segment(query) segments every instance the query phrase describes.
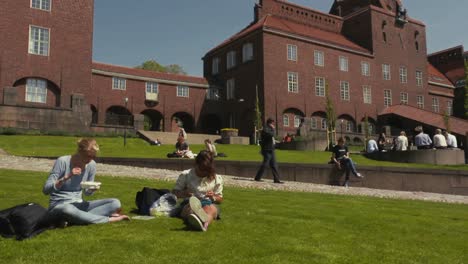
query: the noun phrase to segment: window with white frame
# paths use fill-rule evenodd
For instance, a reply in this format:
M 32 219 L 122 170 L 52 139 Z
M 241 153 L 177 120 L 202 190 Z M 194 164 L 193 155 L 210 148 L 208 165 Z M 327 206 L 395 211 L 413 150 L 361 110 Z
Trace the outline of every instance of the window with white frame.
M 349 132 L 353 132 L 353 129 L 354 125 L 353 127 L 353 122 L 349 121 L 346 121 L 346 131 Z
M 363 76 L 370 76 L 370 66 L 369 62 L 362 61 L 361 64 L 361 72 Z
M 49 55 L 49 43 L 50 37 L 49 30 L 48 28 L 44 28 L 30 25 L 29 44 L 29 53 L 32 54 L 47 56 Z
M 51 9 L 51 0 L 31 0 L 31 7 L 37 9 L 45 10 L 46 11 L 50 11 Z
M 126 79 L 117 77 L 113 77 L 112 80 L 112 89 L 115 90 L 126 90 Z
M 435 97 L 433 97 L 432 100 L 432 111 L 436 113 L 440 112 L 439 111 L 439 99 Z
M 317 129 L 317 118 L 313 117 L 311 119 L 311 129 Z
M 318 50 L 314 51 L 314 65 L 323 67 L 324 65 L 324 52 L 322 51 L 316 51 Z
M 226 98 L 227 100 L 231 100 L 235 99 L 235 79 L 233 78 L 228 80 L 227 79 L 226 86 Z
M 326 130 L 327 128 L 327 120 L 324 118 L 322 118 L 321 123 L 321 129 Z
M 423 86 L 423 75 L 422 71 L 418 71 L 420 70 L 416 71 L 416 82 L 417 86 Z
M 146 82 L 146 93 L 153 94 L 157 94 L 158 92 L 158 83 L 154 82 Z
M 392 105 L 392 99 L 391 90 L 384 90 L 384 106 L 387 107 Z
M 219 73 L 219 71 L 220 59 L 218 57 L 214 57 L 216 58 L 213 58 L 212 63 L 212 74 L 214 75 Z
M 424 97 L 420 95 L 418 95 L 416 96 L 417 106 L 418 108 L 422 108 L 423 110 L 424 106 Z
M 452 116 L 453 114 L 453 102 L 452 100 L 448 100 L 447 103 L 447 108 L 446 112 L 448 116 Z
M 47 90 L 47 81 L 39 79 L 35 79 L 31 78 L 27 79 L 26 86 L 26 92 L 25 101 L 27 102 L 42 103 L 46 104 Z
M 206 94 L 206 99 L 209 100 L 215 100 L 215 101 L 219 100 L 219 89 L 216 87 L 211 86 L 211 87 L 208 88 Z
M 236 66 L 236 51 L 229 51 L 227 54 L 227 69 L 230 69 Z
M 345 101 L 349 101 L 350 99 L 349 82 L 345 81 L 340 81 L 340 96 L 341 100 Z
M 187 86 L 179 86 L 181 85 L 177 86 L 177 90 L 176 95 L 178 97 L 189 97 L 189 87 Z
M 372 98 L 371 87 L 367 85 L 364 85 L 362 86 L 363 90 L 363 102 L 366 104 L 372 104 Z
M 242 54 L 243 62 L 249 61 L 253 59 L 253 44 L 251 43 L 247 43 L 243 45 L 243 52 Z
M 407 68 L 403 66 L 401 66 L 400 69 L 400 83 L 405 84 L 407 83 Z
M 294 117 L 294 127 L 297 128 L 300 126 L 301 122 L 301 117 L 296 115 Z
M 288 92 L 298 93 L 298 73 L 294 72 L 288 72 Z
M 297 61 L 297 46 L 295 45 L 288 44 L 287 47 L 287 59 L 291 61 Z
M 316 96 L 324 97 L 325 95 L 325 78 L 321 77 L 315 77 L 315 92 Z
M 339 67 L 340 71 L 343 71 L 347 72 L 348 70 L 348 58 L 343 56 L 340 56 L 339 59 Z
M 400 104 L 404 105 L 408 105 L 408 93 L 405 92 L 401 92 L 400 95 Z
M 382 68 L 383 80 L 391 80 L 391 72 L 390 65 L 388 64 L 382 64 Z
M 285 127 L 289 127 L 289 116 L 286 114 L 284 114 L 283 117 L 283 126 Z

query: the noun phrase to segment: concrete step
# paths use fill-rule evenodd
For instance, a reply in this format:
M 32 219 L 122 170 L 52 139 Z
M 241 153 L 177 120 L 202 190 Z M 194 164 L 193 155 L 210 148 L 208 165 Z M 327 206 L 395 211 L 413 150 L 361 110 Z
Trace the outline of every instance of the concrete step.
M 137 133 L 144 139 L 149 142 L 154 142 L 154 140 L 158 139 L 164 144 L 174 144 L 177 142 L 178 132 L 168 132 L 150 131 L 138 130 Z M 213 142 L 219 139 L 221 139 L 220 135 L 202 134 L 196 134 L 189 133 L 187 136 L 187 142 L 190 144 L 204 144 L 204 139 L 209 139 Z

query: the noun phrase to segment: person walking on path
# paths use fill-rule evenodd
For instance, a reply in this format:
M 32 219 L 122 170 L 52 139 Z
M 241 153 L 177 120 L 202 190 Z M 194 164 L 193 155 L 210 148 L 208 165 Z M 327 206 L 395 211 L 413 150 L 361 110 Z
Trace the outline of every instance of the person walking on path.
M 282 184 L 283 183 L 280 179 L 277 166 L 275 155 L 275 138 L 274 140 L 275 132 L 275 122 L 272 118 L 268 118 L 265 126 L 262 131 L 261 136 L 261 153 L 263 157 L 263 161 L 254 179 L 256 181 L 262 181 L 262 177 L 264 173 L 266 167 L 269 165 L 271 169 L 274 179 L 274 183 Z

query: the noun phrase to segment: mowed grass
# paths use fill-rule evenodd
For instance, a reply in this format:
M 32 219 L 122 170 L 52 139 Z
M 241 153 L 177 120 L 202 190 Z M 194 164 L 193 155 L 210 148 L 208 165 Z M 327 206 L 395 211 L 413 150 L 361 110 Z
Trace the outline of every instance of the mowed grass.
M 0 135 L 0 147 L 9 153 L 14 155 L 25 156 L 49 156 L 56 157 L 76 152 L 76 142 L 79 138 L 75 137 L 53 136 L 41 136 L 19 135 L 10 136 Z M 112 137 L 102 138 L 100 137 L 96 139 L 101 149 L 98 155 L 102 157 L 121 157 L 144 158 L 166 158 L 167 153 L 175 151 L 175 144 L 165 144 L 161 146 L 153 146 L 141 139 L 137 138 L 133 138 L 127 139 L 127 143 L 124 147 L 122 137 Z M 326 164 L 329 160 L 332 153 L 323 151 L 298 151 L 276 150 L 278 163 L 293 163 Z M 224 153 L 229 156 L 219 160 L 256 161 L 261 162 L 262 157 L 259 153 L 261 147 L 253 145 L 229 145 L 217 144 L 217 149 L 219 153 Z M 361 155 L 352 155 L 353 160 L 360 166 L 364 165 L 371 166 L 394 167 L 423 168 L 461 170 L 468 170 L 468 165 L 442 165 L 397 163 L 371 160 Z M 205 148 L 204 145 L 190 145 L 191 150 L 196 153 Z
M 135 220 L 110 224 L 86 226 L 75 226 L 47 231 L 31 239 L 20 242 L 10 239 L 0 239 L 0 263 L 215 263 L 406 263 L 468 263 L 468 206 L 438 203 L 307 193 L 245 189 L 225 187 L 225 201 L 222 205 L 222 220 L 212 225 L 206 233 L 186 230 L 180 219 L 163 217 L 148 221 Z M 47 177 L 47 173 L 6 170 L 0 170 L 0 209 L 27 202 L 37 202 L 47 207 L 48 197 L 41 193 L 42 185 Z M 160 188 L 172 188 L 174 183 L 130 178 L 115 178 L 98 175 L 97 179 L 103 183 L 102 188 L 92 199 L 115 197 L 121 200 L 126 213 L 135 208 L 134 201 L 135 193 L 145 186 Z

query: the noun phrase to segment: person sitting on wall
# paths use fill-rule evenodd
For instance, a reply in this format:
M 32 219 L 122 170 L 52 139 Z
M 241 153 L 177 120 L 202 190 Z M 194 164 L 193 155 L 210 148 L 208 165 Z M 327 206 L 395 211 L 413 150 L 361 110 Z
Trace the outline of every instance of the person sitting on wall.
M 333 147 L 332 151 L 332 155 L 331 159 L 336 165 L 338 169 L 345 168 L 346 170 L 346 174 L 345 181 L 343 186 L 348 187 L 349 185 L 349 175 L 351 171 L 355 176 L 359 178 L 363 178 L 365 176 L 363 176 L 358 172 L 357 171 L 354 163 L 350 157 L 349 158 L 349 153 L 348 148 L 345 144 L 345 139 L 343 138 L 339 138 L 338 140 L 338 144 Z
M 385 133 L 381 133 L 378 139 L 378 147 L 380 151 L 385 151 L 385 147 L 387 139 L 386 140 L 386 135 Z
M 396 139 L 395 146 L 395 150 L 398 151 L 406 151 L 408 147 L 408 139 L 407 139 L 405 131 L 401 131 L 399 136 Z
M 441 129 L 436 129 L 435 134 L 433 138 L 434 143 L 434 147 L 437 149 L 446 149 L 447 147 L 447 143 L 445 138 L 442 134 L 442 133 Z
M 455 136 L 451 134 L 447 131 L 444 131 L 443 134 L 444 135 L 446 139 L 448 149 L 449 148 L 458 148 L 457 140 Z
M 418 149 L 418 150 L 425 149 L 430 149 L 432 144 L 432 141 L 428 135 L 423 132 L 423 130 L 422 126 L 418 126 L 415 128 L 415 132 L 418 133 L 415 137 L 415 144 Z
M 190 152 L 189 146 L 190 145 L 186 142 L 184 137 L 179 136 L 177 140 L 177 142 L 175 146 L 176 148 L 176 150 L 172 153 L 167 154 L 168 159 L 169 158 L 174 158 L 172 157 L 179 158 L 194 158 L 194 155 L 191 150 Z
M 379 150 L 377 143 L 374 139 L 370 138 L 367 144 L 367 153 L 371 153 L 378 152 Z
M 290 134 L 288 133 L 284 136 L 283 141 L 284 143 L 288 143 L 292 141 L 292 138 Z

